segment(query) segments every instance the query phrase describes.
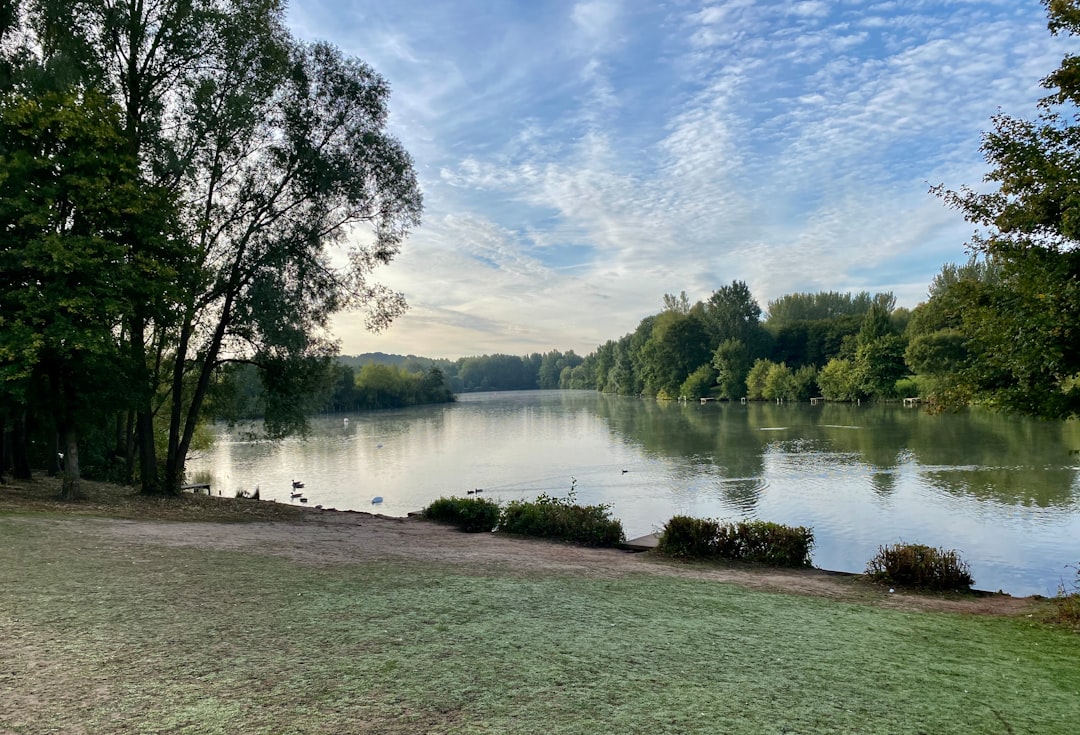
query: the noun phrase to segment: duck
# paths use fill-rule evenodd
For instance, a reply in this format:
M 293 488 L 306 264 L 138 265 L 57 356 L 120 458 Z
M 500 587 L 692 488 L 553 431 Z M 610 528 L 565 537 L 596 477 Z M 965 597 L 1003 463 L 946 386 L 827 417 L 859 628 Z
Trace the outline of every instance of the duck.
M 291 499 L 302 499 L 303 494 L 301 493 L 291 493 L 290 496 Z
M 297 481 L 293 480 L 292 483 L 292 488 L 295 489 L 300 489 L 304 488 L 304 483 L 300 481 Z
M 383 498 L 382 496 L 375 496 L 374 498 L 373 496 L 371 503 L 374 504 L 378 504 L 382 503 L 384 499 Z

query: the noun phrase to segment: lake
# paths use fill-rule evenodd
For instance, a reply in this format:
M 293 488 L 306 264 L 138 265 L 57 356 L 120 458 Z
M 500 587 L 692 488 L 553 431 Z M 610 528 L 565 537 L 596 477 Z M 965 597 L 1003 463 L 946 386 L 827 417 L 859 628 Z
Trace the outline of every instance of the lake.
M 390 411 L 318 417 L 309 436 L 275 443 L 245 440 L 241 433 L 220 427 L 212 450 L 189 461 L 188 473 L 209 472 L 216 492 L 230 495 L 259 486 L 261 497 L 289 503 L 292 480 L 303 482 L 307 504 L 404 516 L 441 497 L 482 489 L 483 497 L 502 502 L 575 492 L 580 504 L 608 503 L 630 538 L 659 530 L 672 515 L 733 519 L 756 519 L 814 527 L 814 566 L 861 573 L 880 545 L 903 541 L 957 549 L 970 564 L 977 588 L 1019 595 L 1054 595 L 1062 582 L 1073 584 L 1080 548 L 1080 422 L 1040 422 L 975 410 L 938 416 L 898 405 L 671 403 L 579 391 L 530 391 L 462 395 L 457 403 Z

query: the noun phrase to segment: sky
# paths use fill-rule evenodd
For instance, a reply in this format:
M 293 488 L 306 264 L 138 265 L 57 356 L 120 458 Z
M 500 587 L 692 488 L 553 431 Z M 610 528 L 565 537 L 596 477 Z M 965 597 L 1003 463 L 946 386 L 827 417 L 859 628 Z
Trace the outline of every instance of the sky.
M 1035 118 L 1041 79 L 1058 66 L 1070 40 L 1049 35 L 1043 5 L 1036 0 L 725 0 L 717 3 L 694 0 L 291 0 L 286 19 L 299 39 L 329 41 L 374 67 L 391 85 L 389 130 L 413 156 L 425 202 L 424 216 L 393 263 L 377 272 L 377 280 L 406 295 L 411 310 L 381 334 L 366 332 L 362 313 L 341 314 L 332 323 L 343 353 L 381 352 L 439 357 L 576 350 L 580 355 L 634 330 L 642 318 L 662 310 L 663 295 L 684 292 L 695 302 L 734 280 L 745 281 L 764 311 L 769 301 L 792 292 L 894 292 L 899 306 L 915 307 L 944 263 L 965 261 L 972 226 L 928 191 L 932 185 L 985 187 L 980 141 L 996 113 Z

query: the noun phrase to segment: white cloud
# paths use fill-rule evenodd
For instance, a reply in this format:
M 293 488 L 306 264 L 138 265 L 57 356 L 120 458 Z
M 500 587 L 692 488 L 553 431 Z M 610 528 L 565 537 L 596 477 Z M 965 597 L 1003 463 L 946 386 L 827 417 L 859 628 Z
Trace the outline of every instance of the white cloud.
M 563 5 L 530 4 L 522 17 L 502 5 L 485 21 L 492 6 L 464 0 L 452 14 L 427 18 L 416 0 L 403 0 L 391 16 L 365 16 L 363 24 L 341 29 L 309 0 L 290 11 L 299 26 L 338 41 L 371 61 L 394 85 L 392 125 L 417 159 L 428 208 L 424 223 L 381 279 L 406 293 L 414 308 L 383 336 L 363 335 L 354 316 L 337 320 L 345 351 L 376 350 L 444 355 L 574 348 L 582 352 L 633 329 L 642 317 L 659 310 L 661 295 L 685 290 L 696 300 L 734 279 L 746 280 L 762 304 L 794 290 L 895 290 L 902 303 L 913 306 L 943 262 L 961 260 L 970 226 L 927 193 L 930 183 L 975 184 L 982 175 L 978 138 L 997 109 L 1031 117 L 1039 79 L 1057 64 L 1068 42 L 1049 39 L 1037 0 L 966 3 L 761 3 L 756 0 L 643 6 L 600 1 Z

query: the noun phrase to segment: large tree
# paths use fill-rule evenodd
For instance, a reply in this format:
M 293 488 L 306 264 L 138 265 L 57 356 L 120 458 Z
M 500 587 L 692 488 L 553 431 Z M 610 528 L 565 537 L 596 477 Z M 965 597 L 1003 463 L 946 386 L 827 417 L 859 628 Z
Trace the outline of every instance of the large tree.
M 954 376 L 967 387 L 959 395 L 971 394 L 996 407 L 1049 418 L 1080 416 L 1080 177 L 1080 128 L 1076 111 L 1080 101 L 1080 56 L 1070 54 L 1041 82 L 1050 93 L 1040 101 L 1036 120 L 1017 119 L 1003 114 L 993 118 L 993 130 L 983 136 L 982 152 L 991 169 L 984 179 L 997 187 L 991 191 L 935 189 L 979 228 L 970 245 L 976 254 L 992 259 L 998 271 L 994 282 L 966 281 L 957 292 L 963 330 L 971 356 L 968 366 Z M 1080 35 L 1080 3 L 1076 0 L 1045 0 L 1051 34 Z
M 94 91 L 26 93 L 10 90 L 0 96 L 0 390 L 8 406 L 34 404 L 39 417 L 49 421 L 61 439 L 65 497 L 79 496 L 79 436 L 82 423 L 109 416 L 106 412 L 123 404 L 123 375 L 127 374 L 117 340 L 123 316 L 139 288 L 141 274 L 128 263 L 118 236 L 132 221 L 148 218 L 160 223 L 169 201 L 141 181 L 134 160 L 126 154 L 118 126 L 118 109 Z
M 167 263 L 173 290 L 162 289 L 159 274 L 145 280 L 152 288 L 132 304 L 122 329 L 128 344 L 143 491 L 178 492 L 186 458 L 215 373 L 230 360 L 254 363 L 281 399 L 269 429 L 282 434 L 301 422 L 289 397 L 295 388 L 322 378 L 310 365 L 326 358 L 335 348 L 324 330 L 330 313 L 343 308 L 368 307 L 370 328 L 380 329 L 404 309 L 403 298 L 370 280 L 373 269 L 392 260 L 409 230 L 418 223 L 422 203 L 410 157 L 386 131 L 388 84 L 368 66 L 328 45 L 300 43 L 284 29 L 282 4 L 273 0 L 27 0 L 26 50 L 40 55 L 40 67 L 100 90 L 119 104 L 125 146 L 149 184 L 169 190 L 178 206 L 177 249 L 161 253 L 151 233 L 131 225 L 118 234 L 129 263 Z M 163 477 L 158 477 L 154 421 L 168 427 Z

